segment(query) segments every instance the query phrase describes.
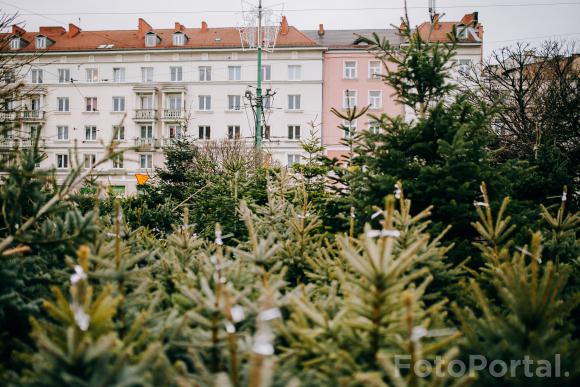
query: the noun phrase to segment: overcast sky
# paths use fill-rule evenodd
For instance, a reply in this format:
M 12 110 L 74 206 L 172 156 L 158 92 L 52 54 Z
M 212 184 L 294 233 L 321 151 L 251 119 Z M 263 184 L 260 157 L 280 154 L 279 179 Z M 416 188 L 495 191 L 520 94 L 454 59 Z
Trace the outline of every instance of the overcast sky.
M 174 22 L 178 21 L 188 27 L 198 27 L 203 19 L 211 26 L 237 26 L 241 20 L 241 0 L 165 0 L 161 1 L 141 0 L 99 0 L 95 1 L 77 0 L 0 0 L 0 7 L 3 11 L 12 13 L 17 11 L 21 14 L 20 19 L 28 30 L 38 30 L 38 26 L 55 25 L 67 26 L 70 21 L 81 26 L 84 30 L 115 29 L 137 29 L 137 17 L 143 17 L 155 28 L 172 28 Z M 466 13 L 477 11 L 485 29 L 484 46 L 486 54 L 497 48 L 523 40 L 537 43 L 548 38 L 563 38 L 580 42 L 580 1 L 520 0 L 437 0 L 437 9 L 447 21 L 458 20 Z M 273 0 L 263 0 L 264 5 L 284 10 L 290 24 L 302 29 L 316 29 L 321 22 L 327 29 L 350 28 L 383 28 L 398 23 L 402 12 L 403 0 L 288 0 L 284 2 Z M 411 23 L 416 24 L 428 19 L 427 0 L 408 0 Z

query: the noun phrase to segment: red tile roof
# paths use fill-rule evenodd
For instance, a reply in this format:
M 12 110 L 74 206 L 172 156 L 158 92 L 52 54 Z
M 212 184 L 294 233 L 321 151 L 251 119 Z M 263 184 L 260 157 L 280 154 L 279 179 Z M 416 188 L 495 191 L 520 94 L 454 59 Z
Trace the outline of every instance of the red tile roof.
M 435 42 L 450 42 L 449 36 L 452 32 L 454 25 L 458 34 L 464 28 L 470 28 L 476 32 L 479 41 L 471 34 L 467 34 L 467 37 L 459 40 L 460 42 L 467 43 L 480 43 L 483 38 L 483 28 L 482 24 L 478 23 L 477 17 L 477 13 L 470 14 L 467 14 L 462 18 L 460 22 L 444 22 L 437 20 L 440 18 L 436 14 L 434 23 L 426 22 L 418 26 L 417 30 L 423 39 Z
M 238 29 L 233 27 L 217 28 L 208 28 L 206 24 L 199 28 L 187 28 L 177 22 L 174 29 L 155 29 L 142 19 L 139 19 L 139 30 L 119 30 L 83 31 L 71 23 L 68 32 L 62 27 L 40 27 L 40 32 L 33 32 L 25 31 L 20 28 L 13 28 L 12 34 L 0 34 L 3 38 L 7 36 L 18 35 L 29 43 L 16 52 L 35 52 L 35 37 L 40 34 L 45 36 L 53 42 L 46 51 L 118 50 L 129 49 L 152 49 L 209 48 L 241 48 L 240 35 Z M 276 47 L 300 47 L 317 46 L 317 44 L 297 29 L 286 24 L 281 27 L 276 43 Z M 144 35 L 151 30 L 160 38 L 160 42 L 154 47 L 146 47 Z M 188 38 L 183 46 L 173 46 L 172 36 L 177 31 L 184 33 Z M 114 45 L 107 49 L 97 49 L 102 45 Z

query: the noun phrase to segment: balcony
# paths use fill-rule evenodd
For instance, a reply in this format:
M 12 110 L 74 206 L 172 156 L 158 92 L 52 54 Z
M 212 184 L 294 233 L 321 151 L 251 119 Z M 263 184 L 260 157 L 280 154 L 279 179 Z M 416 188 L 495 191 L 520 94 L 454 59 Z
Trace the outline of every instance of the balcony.
M 153 138 L 138 138 L 136 139 L 135 140 L 135 147 L 141 150 L 153 149 L 155 148 L 157 144 L 157 140 Z
M 162 144 L 161 143 L 162 147 L 169 147 L 173 145 L 178 141 L 183 139 L 186 137 L 172 137 L 170 138 L 164 138 L 161 140 Z
M 4 122 L 9 121 L 14 121 L 17 119 L 17 115 L 18 116 L 16 111 L 0 111 L 0 121 Z
M 36 110 L 25 110 L 20 112 L 21 118 L 22 116 L 23 121 L 40 121 L 44 120 L 44 116 L 45 112 L 44 111 Z
M 33 141 L 30 139 L 8 138 L 0 138 L 0 148 L 3 149 L 29 148 L 33 147 Z M 38 147 L 45 147 L 45 139 L 39 139 Z
M 152 121 L 156 119 L 156 109 L 136 109 L 135 112 L 134 120 L 139 121 Z
M 183 110 L 177 109 L 163 109 L 162 119 L 168 121 L 179 121 L 183 120 L 185 116 L 185 112 Z

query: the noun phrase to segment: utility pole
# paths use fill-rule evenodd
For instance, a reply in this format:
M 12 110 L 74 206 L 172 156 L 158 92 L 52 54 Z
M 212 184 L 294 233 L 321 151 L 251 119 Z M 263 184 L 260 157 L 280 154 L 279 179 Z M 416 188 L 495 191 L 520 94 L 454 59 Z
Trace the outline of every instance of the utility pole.
M 255 145 L 258 150 L 261 148 L 262 140 L 262 125 L 261 125 L 263 101 L 262 94 L 262 36 L 261 32 L 262 26 L 262 0 L 259 0 L 258 11 L 258 18 L 257 41 L 257 68 L 256 111 L 255 134 Z

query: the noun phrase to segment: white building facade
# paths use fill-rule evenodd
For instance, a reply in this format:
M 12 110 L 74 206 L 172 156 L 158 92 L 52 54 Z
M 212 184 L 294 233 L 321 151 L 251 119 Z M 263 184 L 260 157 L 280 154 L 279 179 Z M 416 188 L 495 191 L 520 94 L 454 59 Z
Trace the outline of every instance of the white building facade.
M 230 139 L 254 143 L 254 116 L 250 102 L 245 96 L 247 91 L 255 92 L 257 68 L 255 51 L 242 51 L 237 31 L 232 28 L 209 29 L 205 23 L 198 29 L 187 29 L 177 22 L 174 30 L 154 30 L 140 18 L 139 31 L 126 31 L 129 35 L 113 32 L 82 32 L 71 25 L 68 31 L 49 26 L 49 33 L 20 33 L 13 31 L 12 40 L 19 39 L 29 46 L 38 45 L 38 37 L 48 36 L 49 45 L 26 71 L 25 80 L 31 93 L 18 106 L 4 105 L 0 118 L 3 123 L 13 122 L 14 130 L 5 132 L 0 142 L 0 152 L 18 146 L 28 146 L 35 133 L 40 130 L 40 145 L 48 157 L 40 164 L 41 168 L 55 167 L 60 178 L 64 177 L 75 161 L 72 150 L 76 148 L 79 161 L 88 168 L 103 156 L 109 143 L 114 139 L 118 147 L 126 150 L 123 155 L 98 167 L 98 180 L 120 194 L 133 194 L 136 190 L 136 174 L 153 174 L 153 169 L 164 165 L 163 149 L 176 138 L 185 137 L 198 141 L 208 141 Z M 322 49 L 284 21 L 280 30 L 280 41 L 275 50 L 263 55 L 263 90 L 269 89 L 274 96 L 265 102 L 264 150 L 271 155 L 272 161 L 284 166 L 299 161 L 302 153 L 301 142 L 309 132 L 309 124 L 322 114 Z M 30 47 L 20 55 L 38 53 L 37 47 Z

